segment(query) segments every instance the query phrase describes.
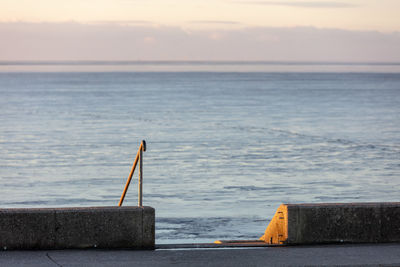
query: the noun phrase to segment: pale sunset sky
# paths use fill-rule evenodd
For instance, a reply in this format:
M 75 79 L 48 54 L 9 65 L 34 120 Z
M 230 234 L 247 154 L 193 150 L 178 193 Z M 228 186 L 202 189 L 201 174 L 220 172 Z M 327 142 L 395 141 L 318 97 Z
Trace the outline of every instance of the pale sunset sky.
M 400 0 L 347 0 L 337 1 L 317 0 L 313 1 L 291 0 L 279 1 L 245 0 L 40 0 L 0 0 L 0 60 L 256 60 L 287 61 L 331 61 L 400 62 Z

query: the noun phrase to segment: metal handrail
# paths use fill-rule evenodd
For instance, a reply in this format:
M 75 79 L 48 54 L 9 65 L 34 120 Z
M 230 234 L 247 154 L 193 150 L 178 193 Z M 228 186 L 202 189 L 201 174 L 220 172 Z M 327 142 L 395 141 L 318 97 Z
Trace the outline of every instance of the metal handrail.
M 146 151 L 146 143 L 143 139 L 136 155 L 135 160 L 132 167 L 129 175 L 123 192 L 120 199 L 118 206 L 122 206 L 125 196 L 130 184 L 133 175 L 138 162 L 139 160 L 139 170 L 138 189 L 138 206 L 141 207 L 142 205 L 142 198 L 143 184 L 142 186 L 143 178 L 143 162 L 142 160 L 143 156 L 143 152 Z

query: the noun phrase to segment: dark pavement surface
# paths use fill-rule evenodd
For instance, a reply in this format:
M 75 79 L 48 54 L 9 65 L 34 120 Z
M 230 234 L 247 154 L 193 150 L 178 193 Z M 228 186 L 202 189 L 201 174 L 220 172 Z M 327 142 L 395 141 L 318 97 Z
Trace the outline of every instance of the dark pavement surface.
M 220 248 L 214 249 L 210 248 L 198 249 L 158 249 L 153 251 L 111 250 L 94 249 L 88 250 L 58 250 L 36 251 L 0 251 L 0 266 L 126 266 L 251 266 L 370 266 L 400 266 L 400 243 L 394 244 L 373 244 L 351 245 L 329 245 L 307 246 L 270 247 L 248 248 Z

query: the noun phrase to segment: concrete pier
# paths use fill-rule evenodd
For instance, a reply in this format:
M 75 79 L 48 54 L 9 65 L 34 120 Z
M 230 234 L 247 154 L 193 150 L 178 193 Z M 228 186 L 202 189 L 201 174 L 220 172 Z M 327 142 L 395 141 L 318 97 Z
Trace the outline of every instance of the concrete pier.
M 30 251 L 0 251 L 0 266 L 12 267 L 17 266 L 36 266 L 40 267 L 71 266 L 99 267 L 135 266 L 153 267 L 164 266 L 200 267 L 209 266 L 263 266 L 370 266 L 400 266 L 400 244 L 390 243 L 392 244 L 363 244 L 300 246 L 282 246 L 255 248 L 196 249 L 138 250 L 112 250 L 102 249 L 74 250 L 54 250 L 48 251 L 44 250 Z
M 312 244 L 335 243 L 371 243 L 400 242 L 400 202 L 394 202 L 390 203 L 339 203 L 293 204 L 282 204 L 277 211 L 267 228 L 264 235 L 260 239 L 269 244 Z
M 155 243 L 155 210 L 150 207 L 86 207 L 84 208 L 52 208 L 30 209 L 0 209 L 0 249 L 6 250 L 25 249 L 55 249 L 78 248 L 118 248 L 141 249 L 154 249 Z

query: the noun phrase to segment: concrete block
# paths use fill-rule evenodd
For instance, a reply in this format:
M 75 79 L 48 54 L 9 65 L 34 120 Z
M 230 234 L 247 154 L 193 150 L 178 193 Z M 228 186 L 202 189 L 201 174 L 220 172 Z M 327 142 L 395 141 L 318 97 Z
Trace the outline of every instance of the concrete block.
M 142 235 L 143 241 L 143 247 L 145 248 L 154 249 L 155 244 L 154 239 L 155 241 L 155 219 L 154 221 L 155 215 L 155 210 L 152 208 L 144 207 L 143 214 L 143 228 L 142 226 L 143 231 Z
M 0 209 L 0 249 L 43 249 L 54 246 L 55 238 L 55 231 L 54 227 L 55 219 L 54 212 L 48 209 Z
M 270 244 L 306 244 L 329 243 L 367 243 L 400 242 L 400 203 L 317 203 L 315 204 L 282 204 L 267 228 L 264 235 L 260 239 Z
M 381 208 L 381 235 L 386 241 L 387 242 L 399 242 L 400 240 L 400 205 L 397 203 L 387 203 L 387 205 L 382 205 Z
M 88 248 L 92 247 L 105 248 L 116 248 L 120 247 L 133 248 L 141 248 L 142 244 L 142 233 L 143 209 L 132 209 L 128 207 L 113 208 L 111 207 L 104 207 L 100 208 L 84 208 L 62 209 L 56 210 L 56 248 Z
M 155 222 L 155 212 L 153 208 L 149 207 L 89 207 L 85 208 L 59 208 L 37 209 L 6 209 L 0 210 L 0 248 L 15 249 L 54 249 L 77 248 L 120 248 L 143 249 L 153 249 L 155 242 L 154 226 Z

